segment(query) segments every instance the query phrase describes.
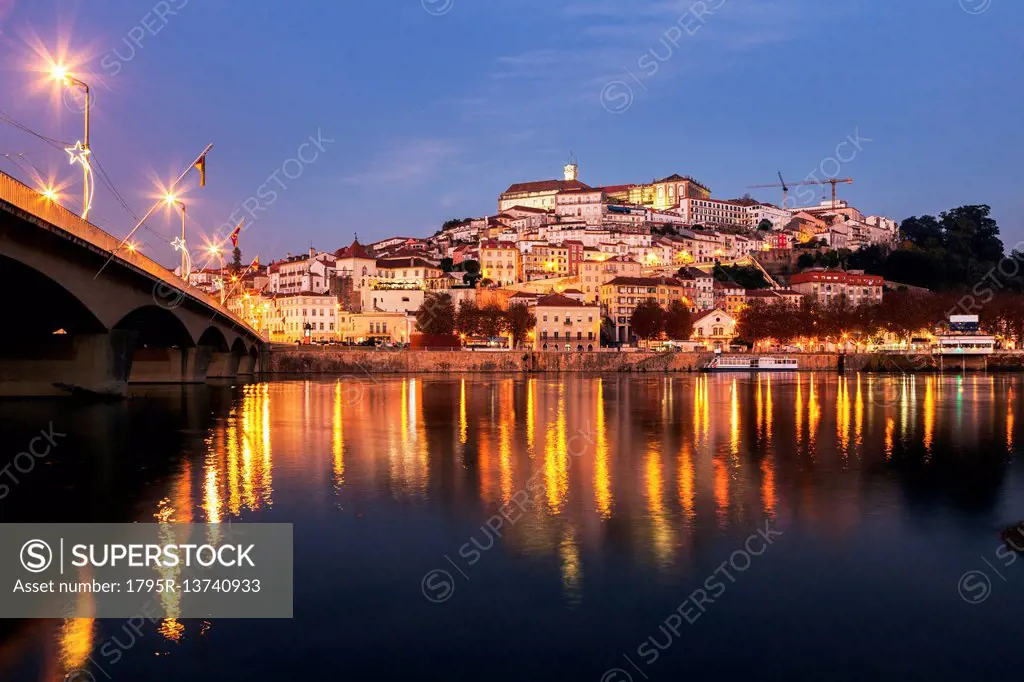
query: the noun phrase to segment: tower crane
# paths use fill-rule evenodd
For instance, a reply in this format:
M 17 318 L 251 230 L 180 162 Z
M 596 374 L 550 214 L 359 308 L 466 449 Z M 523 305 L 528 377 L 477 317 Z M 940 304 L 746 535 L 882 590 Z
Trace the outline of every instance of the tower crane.
M 764 188 L 781 187 L 783 191 L 783 206 L 785 209 L 785 204 L 788 197 L 789 188 L 796 186 L 817 185 L 831 184 L 832 198 L 831 208 L 835 210 L 837 201 L 837 195 L 836 186 L 839 184 L 853 184 L 853 178 L 833 178 L 822 180 L 815 180 L 792 183 L 787 184 L 782 178 L 781 173 L 779 173 L 781 184 L 767 184 L 750 186 L 747 188 Z

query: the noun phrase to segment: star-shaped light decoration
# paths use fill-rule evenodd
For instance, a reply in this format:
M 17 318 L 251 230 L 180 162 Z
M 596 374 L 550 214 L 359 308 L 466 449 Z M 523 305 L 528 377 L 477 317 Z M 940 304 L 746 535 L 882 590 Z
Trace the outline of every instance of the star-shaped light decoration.
M 77 162 L 86 167 L 90 167 L 88 156 L 91 154 L 91 150 L 84 146 L 81 141 L 77 141 L 73 147 L 66 147 L 65 150 L 69 155 L 70 159 L 70 164 L 73 165 Z
M 184 239 L 180 237 L 176 237 L 171 241 L 171 246 L 177 251 L 181 251 L 184 257 L 183 262 L 184 267 L 180 277 L 187 282 L 192 268 L 192 262 L 191 255 L 188 250 Z

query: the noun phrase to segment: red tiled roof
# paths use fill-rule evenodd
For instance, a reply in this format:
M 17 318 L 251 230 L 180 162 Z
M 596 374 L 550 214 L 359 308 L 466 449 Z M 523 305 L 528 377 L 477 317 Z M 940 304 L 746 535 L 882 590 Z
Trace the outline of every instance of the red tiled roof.
M 432 264 L 422 258 L 414 257 L 409 258 L 391 258 L 379 259 L 375 262 L 378 268 L 392 269 L 397 268 L 405 268 L 422 267 L 426 268 L 441 269 L 437 266 Z
M 576 300 L 560 294 L 549 294 L 538 299 L 537 303 L 537 307 L 586 307 L 586 305 Z
M 506 190 L 504 194 L 535 192 L 554 191 L 581 190 L 589 190 L 593 188 L 581 182 L 574 180 L 567 181 L 563 180 L 545 180 L 539 181 L 513 184 Z
M 356 238 L 350 246 L 342 248 L 335 252 L 335 256 L 340 259 L 345 258 L 351 258 L 372 259 L 374 258 L 363 245 L 360 244 Z
M 606 285 L 627 286 L 645 286 L 649 287 L 664 286 L 682 286 L 681 282 L 672 278 L 640 277 L 618 276 L 606 283 Z
M 516 211 L 539 214 L 548 214 L 552 211 L 536 208 L 516 205 L 516 206 L 511 207 L 506 211 Z

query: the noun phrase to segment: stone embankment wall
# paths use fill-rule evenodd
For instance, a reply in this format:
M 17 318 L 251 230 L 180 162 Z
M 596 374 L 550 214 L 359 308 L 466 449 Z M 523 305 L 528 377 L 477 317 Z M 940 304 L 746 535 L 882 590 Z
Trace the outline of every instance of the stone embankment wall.
M 396 351 L 294 347 L 277 347 L 270 352 L 269 371 L 276 374 L 304 374 L 343 375 L 373 373 L 390 374 L 482 372 L 504 373 L 555 372 L 599 373 L 604 372 L 696 372 L 714 356 L 710 353 L 585 352 L 564 353 L 523 351 L 507 352 L 447 351 Z M 819 354 L 800 355 L 800 368 L 812 370 L 837 370 L 836 355 Z
M 313 374 L 322 375 L 448 373 L 475 372 L 504 373 L 553 372 L 594 373 L 636 372 L 696 372 L 714 356 L 710 353 L 595 352 L 564 353 L 524 351 L 506 352 L 440 351 L 393 351 L 289 346 L 273 348 L 269 356 L 267 369 L 273 374 Z M 1024 371 L 1024 353 L 1001 353 L 988 356 L 942 357 L 928 355 L 850 354 L 841 358 L 834 354 L 796 354 L 801 370 L 837 371 L 841 365 L 845 371 L 901 372 Z

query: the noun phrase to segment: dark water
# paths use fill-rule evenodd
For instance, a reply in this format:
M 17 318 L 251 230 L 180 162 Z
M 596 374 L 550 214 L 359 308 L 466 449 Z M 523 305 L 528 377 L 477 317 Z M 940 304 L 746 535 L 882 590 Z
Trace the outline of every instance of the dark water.
M 0 521 L 270 521 L 295 523 L 295 619 L 290 621 L 185 620 L 146 625 L 141 639 L 128 636 L 124 620 L 6 622 L 0 646 L 0 680 L 61 680 L 69 670 L 84 668 L 97 680 L 588 680 L 610 682 L 647 679 L 930 680 L 1003 679 L 1024 659 L 1018 630 L 1024 605 L 1024 558 L 1000 549 L 999 529 L 1024 518 L 1024 468 L 1017 459 L 1024 421 L 1024 381 L 1006 376 L 886 377 L 787 376 L 366 378 L 217 387 L 145 389 L 125 404 L 83 407 L 51 402 L 0 402 L 0 466 L 49 423 L 68 436 L 0 501 Z M 118 661 L 100 651 L 117 637 Z

